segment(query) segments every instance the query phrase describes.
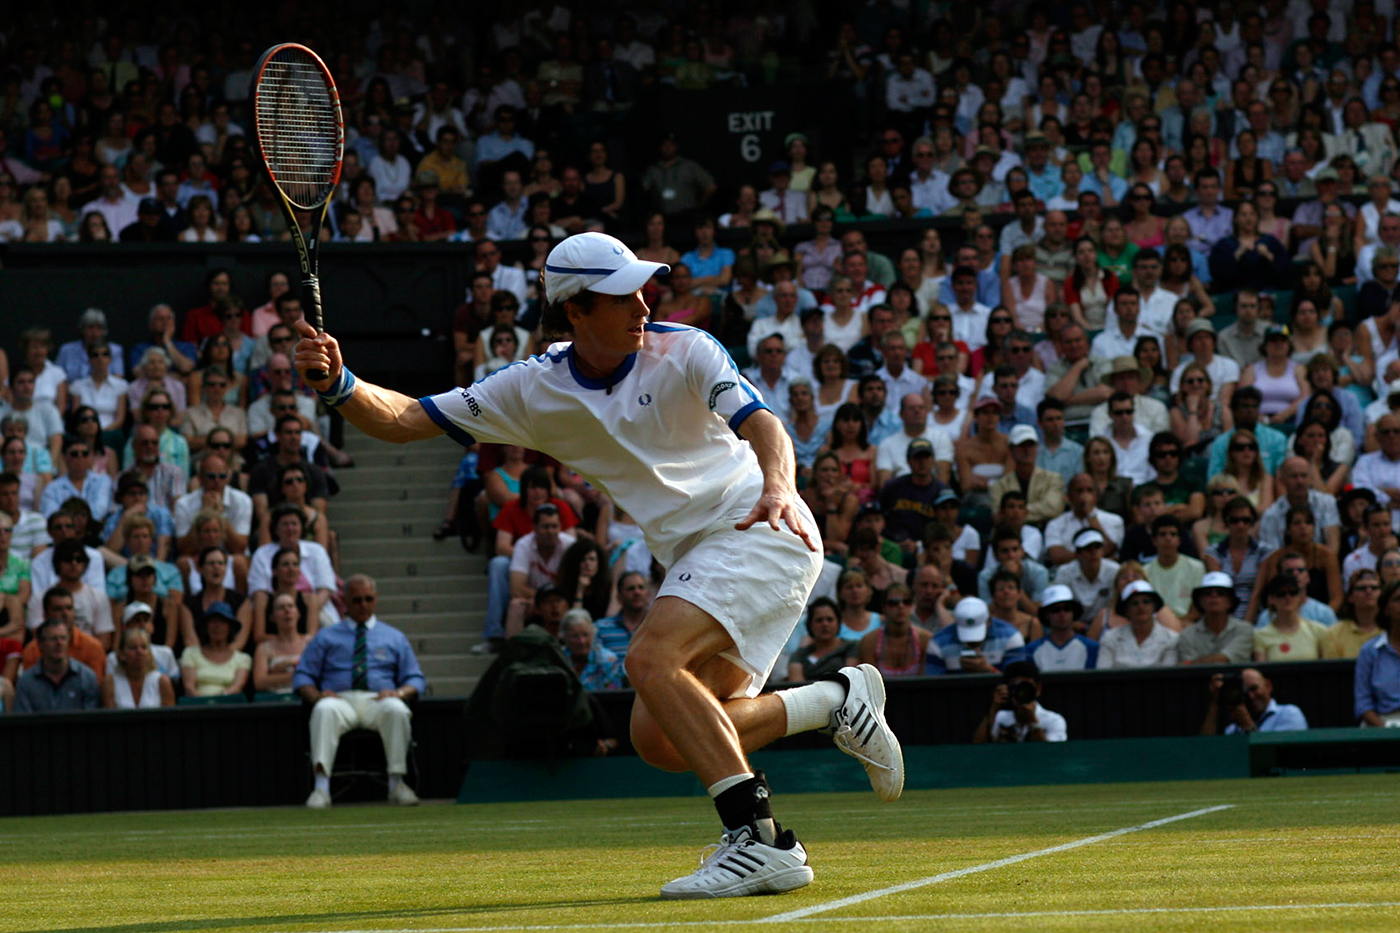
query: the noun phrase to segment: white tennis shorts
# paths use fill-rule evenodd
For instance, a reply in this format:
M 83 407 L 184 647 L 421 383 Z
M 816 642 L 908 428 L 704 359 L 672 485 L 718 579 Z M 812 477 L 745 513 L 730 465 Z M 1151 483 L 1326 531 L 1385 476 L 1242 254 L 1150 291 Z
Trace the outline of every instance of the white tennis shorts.
M 733 639 L 736 647 L 720 654 L 751 675 L 750 683 L 733 695 L 754 697 L 760 693 L 807 604 L 825 559 L 816 523 L 804 501 L 796 501 L 805 527 L 817 547 L 815 553 L 783 522 L 777 532 L 763 522 L 741 532 L 733 527 L 749 513 L 747 507 L 716 525 L 672 565 L 657 595 L 678 597 L 697 606 L 715 618 Z

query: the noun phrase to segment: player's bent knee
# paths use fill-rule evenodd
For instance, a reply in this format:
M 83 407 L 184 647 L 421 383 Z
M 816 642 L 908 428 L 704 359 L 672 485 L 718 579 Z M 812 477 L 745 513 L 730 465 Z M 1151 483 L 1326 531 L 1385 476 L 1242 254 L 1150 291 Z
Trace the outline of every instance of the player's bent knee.
M 656 722 L 645 709 L 644 705 L 638 703 L 634 705 L 630 731 L 632 744 L 639 757 L 650 766 L 669 772 L 684 772 L 691 769 L 684 761 Z

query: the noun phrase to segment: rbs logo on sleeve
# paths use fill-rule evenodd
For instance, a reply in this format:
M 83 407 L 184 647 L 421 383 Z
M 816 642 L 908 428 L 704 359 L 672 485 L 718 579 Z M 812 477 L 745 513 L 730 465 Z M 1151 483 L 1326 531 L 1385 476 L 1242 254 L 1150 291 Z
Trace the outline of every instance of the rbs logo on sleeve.
M 479 405 L 466 388 L 459 388 L 459 392 L 472 415 L 476 417 L 481 417 L 481 410 Z

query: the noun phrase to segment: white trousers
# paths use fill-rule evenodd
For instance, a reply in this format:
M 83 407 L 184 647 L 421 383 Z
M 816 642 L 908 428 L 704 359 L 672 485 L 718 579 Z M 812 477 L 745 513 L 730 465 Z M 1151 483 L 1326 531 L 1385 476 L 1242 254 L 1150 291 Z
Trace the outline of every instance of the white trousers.
M 341 735 L 355 728 L 367 728 L 379 732 L 383 741 L 388 773 L 392 775 L 406 775 L 406 757 L 411 738 L 411 709 L 399 698 L 376 699 L 375 692 L 353 690 L 340 693 L 337 697 L 321 698 L 313 707 L 310 720 L 310 733 L 313 767 L 319 766 L 326 775 L 331 774 Z

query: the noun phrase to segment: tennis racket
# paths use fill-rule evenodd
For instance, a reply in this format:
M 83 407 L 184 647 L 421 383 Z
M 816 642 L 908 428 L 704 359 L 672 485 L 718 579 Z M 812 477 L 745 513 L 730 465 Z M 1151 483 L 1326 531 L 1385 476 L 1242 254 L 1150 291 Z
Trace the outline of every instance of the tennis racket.
M 318 334 L 324 331 L 318 273 L 318 240 L 330 200 L 341 177 L 344 147 L 344 127 L 337 89 L 326 64 L 308 47 L 294 43 L 282 43 L 267 49 L 256 66 L 251 89 L 253 104 L 256 148 L 266 168 L 299 255 L 303 305 Z M 311 214 L 309 236 L 303 234 L 296 214 L 298 210 Z M 307 377 L 318 382 L 329 377 L 326 372 L 311 370 Z

